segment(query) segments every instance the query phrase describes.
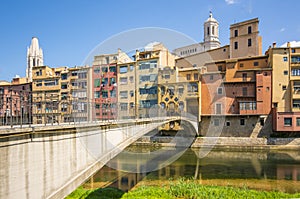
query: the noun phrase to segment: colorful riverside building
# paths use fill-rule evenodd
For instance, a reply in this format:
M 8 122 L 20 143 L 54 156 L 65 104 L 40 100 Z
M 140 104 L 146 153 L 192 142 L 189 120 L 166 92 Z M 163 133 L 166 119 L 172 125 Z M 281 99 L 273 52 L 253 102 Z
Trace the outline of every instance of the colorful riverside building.
M 272 97 L 273 119 L 273 131 L 279 133 L 300 132 L 300 97 L 299 93 L 300 89 L 300 47 L 294 47 L 288 42 L 285 46 L 277 47 L 275 42 L 268 50 L 269 58 L 269 62 L 273 69 L 273 79 L 272 86 L 273 90 Z
M 31 101 L 31 83 L 28 83 L 27 78 L 16 77 L 10 82 L 0 81 L 0 125 L 14 125 L 29 124 L 32 122 Z
M 187 79 L 184 81 L 196 81 L 199 77 L 198 84 L 200 93 L 198 100 L 194 102 L 195 106 L 200 108 L 198 109 L 194 108 L 194 115 L 197 109 L 198 113 L 200 129 L 200 134 L 210 136 L 256 136 L 261 135 L 270 129 L 271 123 L 271 118 L 272 72 L 272 68 L 268 62 L 268 55 L 261 55 L 261 38 L 258 34 L 258 26 L 259 20 L 257 18 L 234 24 L 230 26 L 230 45 L 203 52 L 182 58 L 176 59 L 176 67 L 179 71 L 179 77 Z
M 33 124 L 39 124 L 73 122 L 90 121 L 92 118 L 91 112 L 92 102 L 90 101 L 91 97 L 91 93 L 89 88 L 91 88 L 91 68 L 86 66 L 69 68 L 65 67 L 52 68 L 48 66 L 36 66 L 32 68 L 32 100 Z
M 118 80 L 118 63 L 125 64 L 132 61 L 127 54 L 123 52 L 119 48 L 118 53 L 112 54 L 107 54 L 99 55 L 94 57 L 92 78 L 93 84 L 92 88 L 93 96 L 93 104 L 94 102 L 93 115 L 94 119 L 98 120 L 102 120 L 117 119 L 118 117 L 118 111 L 122 110 L 122 103 L 118 100 L 118 96 L 120 96 L 118 89 L 118 82 L 121 80 Z
M 157 111 L 158 98 L 157 91 L 158 77 L 159 69 L 169 66 L 174 66 L 174 62 L 175 58 L 162 43 L 156 42 L 147 44 L 143 49 L 137 50 L 133 56 L 133 60 L 124 63 L 118 62 L 118 101 L 120 104 L 119 114 L 120 118 L 138 118 L 151 117 L 157 116 L 158 112 Z

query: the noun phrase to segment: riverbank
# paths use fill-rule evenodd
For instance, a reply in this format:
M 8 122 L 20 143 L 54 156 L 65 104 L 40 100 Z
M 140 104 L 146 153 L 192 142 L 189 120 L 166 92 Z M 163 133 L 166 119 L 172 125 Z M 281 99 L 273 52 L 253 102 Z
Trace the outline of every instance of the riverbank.
M 112 188 L 103 188 L 91 190 L 80 187 L 68 196 L 66 199 L 84 198 L 88 199 L 101 198 L 124 198 L 129 199 L 134 198 L 162 199 L 185 198 L 229 198 L 296 198 L 300 198 L 300 193 L 292 194 L 276 191 L 263 191 L 250 189 L 246 187 L 223 186 L 209 185 L 204 185 L 198 180 L 194 180 L 178 179 L 180 180 L 167 181 L 151 183 L 151 181 L 147 183 L 147 181 L 137 185 L 131 190 L 127 193 L 118 189 Z
M 239 137 L 197 137 L 191 145 L 190 148 L 202 148 L 204 147 L 218 149 L 224 149 L 228 148 L 256 150 L 293 150 L 300 149 L 300 138 L 261 138 Z M 174 141 L 174 137 L 170 136 L 144 136 L 137 140 L 133 145 L 154 146 L 177 146 Z

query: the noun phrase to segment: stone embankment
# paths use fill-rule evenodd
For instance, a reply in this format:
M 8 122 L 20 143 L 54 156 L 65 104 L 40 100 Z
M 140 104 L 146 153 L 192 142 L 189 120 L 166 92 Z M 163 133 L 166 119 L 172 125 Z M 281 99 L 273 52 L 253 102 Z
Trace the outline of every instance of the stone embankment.
M 300 138 L 261 138 L 239 137 L 197 137 L 191 145 L 191 148 L 207 147 L 222 148 L 238 148 L 259 149 L 272 149 L 276 150 L 285 149 L 300 149 Z M 145 136 L 137 140 L 135 144 L 140 145 L 151 145 L 170 146 L 170 143 L 174 143 L 172 145 L 177 146 L 173 141 L 173 137 L 165 136 L 155 136 L 151 137 L 149 136 Z

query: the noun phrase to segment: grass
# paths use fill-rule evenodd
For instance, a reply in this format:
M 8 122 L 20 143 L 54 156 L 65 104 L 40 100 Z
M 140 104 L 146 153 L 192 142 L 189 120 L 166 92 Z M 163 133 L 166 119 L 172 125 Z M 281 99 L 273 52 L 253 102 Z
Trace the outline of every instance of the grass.
M 67 197 L 67 199 L 79 199 L 110 198 L 135 199 L 139 198 L 144 199 L 174 199 L 178 198 L 183 199 L 215 199 L 224 198 L 222 199 L 246 198 L 265 199 L 270 198 L 274 199 L 279 198 L 300 198 L 300 193 L 292 194 L 276 191 L 262 191 L 254 190 L 244 187 L 220 186 L 205 185 L 199 184 L 199 182 L 195 180 L 184 179 L 180 179 L 175 181 L 169 181 L 164 184 L 158 185 L 160 184 L 146 186 L 144 185 L 139 186 L 126 193 L 120 190 L 113 188 L 104 188 L 92 190 L 83 189 L 82 187 L 79 188 Z

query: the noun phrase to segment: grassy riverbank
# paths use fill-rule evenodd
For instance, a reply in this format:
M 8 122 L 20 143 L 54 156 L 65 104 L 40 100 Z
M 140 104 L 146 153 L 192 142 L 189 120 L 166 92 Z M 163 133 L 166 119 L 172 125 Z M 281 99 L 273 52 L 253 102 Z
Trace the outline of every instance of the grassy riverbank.
M 149 185 L 141 185 L 136 187 L 127 193 L 117 189 L 111 188 L 103 188 L 91 190 L 85 189 L 81 187 L 76 190 L 66 198 L 69 199 L 94 199 L 98 198 L 109 199 L 115 198 L 132 199 L 140 198 L 155 199 L 166 199 L 183 198 L 181 199 L 210 198 L 208 199 L 214 198 L 218 199 L 219 198 L 261 198 L 300 198 L 300 193 L 295 194 L 291 194 L 275 191 L 262 191 L 254 190 L 246 188 L 242 188 L 229 186 L 221 186 L 201 185 L 198 181 L 192 180 L 187 180 L 182 179 L 175 181 L 167 181 L 163 184 Z

